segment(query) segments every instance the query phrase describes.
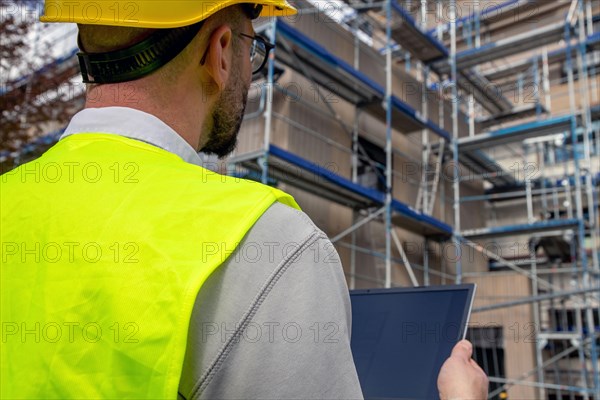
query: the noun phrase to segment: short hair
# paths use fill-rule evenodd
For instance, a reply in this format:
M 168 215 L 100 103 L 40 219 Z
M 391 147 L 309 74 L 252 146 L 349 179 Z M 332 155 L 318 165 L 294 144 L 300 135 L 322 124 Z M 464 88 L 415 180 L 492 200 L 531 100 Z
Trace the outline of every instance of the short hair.
M 138 43 L 151 35 L 157 29 L 113 26 L 93 25 L 88 25 L 78 24 L 81 50 L 90 53 L 102 53 L 120 50 L 127 48 Z M 245 14 L 239 5 L 235 5 L 226 8 L 214 14 L 211 18 L 216 18 L 217 24 L 221 24 L 225 23 L 229 25 L 234 29 L 238 29 L 242 26 Z M 182 69 L 188 59 L 187 54 L 188 46 L 170 62 L 155 72 L 159 73 L 167 71 L 168 73 L 164 74 L 172 79 L 176 73 Z M 238 40 L 234 40 L 232 45 L 236 52 L 239 48 Z
M 141 41 L 152 34 L 156 30 L 145 28 L 137 28 L 113 26 L 86 25 L 78 24 L 80 43 L 83 51 L 90 53 L 104 53 L 123 49 L 131 46 Z

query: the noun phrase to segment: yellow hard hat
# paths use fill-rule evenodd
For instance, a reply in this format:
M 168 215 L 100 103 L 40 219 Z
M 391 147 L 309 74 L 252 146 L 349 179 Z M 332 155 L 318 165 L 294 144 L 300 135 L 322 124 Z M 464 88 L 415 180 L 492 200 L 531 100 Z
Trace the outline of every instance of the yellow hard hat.
M 43 23 L 68 22 L 87 25 L 97 25 L 155 29 L 154 33 L 142 41 L 127 48 L 103 53 L 86 53 L 80 44 L 81 51 L 78 56 L 84 83 L 118 83 L 136 80 L 155 72 L 174 58 L 189 44 L 199 31 L 205 19 L 224 8 L 239 4 L 246 15 L 252 20 L 260 16 L 283 16 L 296 14 L 297 10 L 286 0 L 255 0 L 251 2 L 236 0 L 215 1 L 195 0 L 145 0 L 129 1 L 101 0 L 89 1 L 45 0 L 45 14 L 40 18 Z
M 44 23 L 65 22 L 83 24 L 116 26 L 142 28 L 177 28 L 191 25 L 203 20 L 222 9 L 237 4 L 250 3 L 262 6 L 261 17 L 294 15 L 297 11 L 287 0 L 257 0 L 253 1 L 233 0 L 218 1 L 190 0 L 145 0 L 129 1 L 102 0 L 88 1 L 84 0 L 75 2 L 71 0 L 45 0 L 44 14 L 40 19 Z

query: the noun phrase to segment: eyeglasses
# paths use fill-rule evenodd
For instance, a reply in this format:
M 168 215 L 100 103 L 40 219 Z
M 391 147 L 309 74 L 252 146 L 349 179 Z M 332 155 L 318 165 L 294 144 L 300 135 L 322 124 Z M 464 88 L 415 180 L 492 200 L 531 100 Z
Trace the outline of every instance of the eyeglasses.
M 252 44 L 250 48 L 250 59 L 252 67 L 252 74 L 255 74 L 261 71 L 264 67 L 268 59 L 269 52 L 276 46 L 266 40 L 263 36 L 257 35 L 253 36 L 242 33 L 239 33 L 240 36 L 252 39 L 253 40 Z M 200 61 L 200 65 L 204 65 L 207 57 L 210 46 L 207 46 L 205 52 Z
M 255 74 L 261 71 L 264 67 L 268 59 L 269 54 L 271 50 L 276 46 L 269 42 L 262 36 L 259 35 L 251 36 L 240 32 L 240 36 L 252 39 L 253 41 L 250 50 L 250 58 L 252 66 L 253 72 L 251 73 Z

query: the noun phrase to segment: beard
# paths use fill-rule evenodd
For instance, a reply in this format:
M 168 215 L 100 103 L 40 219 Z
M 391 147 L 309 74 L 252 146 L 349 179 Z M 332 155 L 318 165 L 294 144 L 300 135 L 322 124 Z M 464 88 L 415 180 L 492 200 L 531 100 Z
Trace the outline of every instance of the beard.
M 212 128 L 208 136 L 209 138 L 206 144 L 200 151 L 210 155 L 216 155 L 221 159 L 225 157 L 235 150 L 237 143 L 237 139 L 245 111 L 249 88 L 240 78 L 240 71 L 238 69 L 227 86 L 213 106 L 212 113 Z

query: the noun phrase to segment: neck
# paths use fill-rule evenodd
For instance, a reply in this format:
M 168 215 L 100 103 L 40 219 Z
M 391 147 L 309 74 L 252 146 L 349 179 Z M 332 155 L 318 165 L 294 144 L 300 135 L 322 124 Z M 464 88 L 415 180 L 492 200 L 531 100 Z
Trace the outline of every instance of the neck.
M 140 84 L 129 83 L 97 85 L 88 89 L 86 99 L 85 108 L 126 107 L 142 111 L 155 116 L 169 126 L 197 151 L 201 146 L 201 133 L 206 110 L 202 107 L 193 107 L 198 102 L 191 97 L 193 90 L 180 91 L 176 90 L 164 91 L 160 94 Z

